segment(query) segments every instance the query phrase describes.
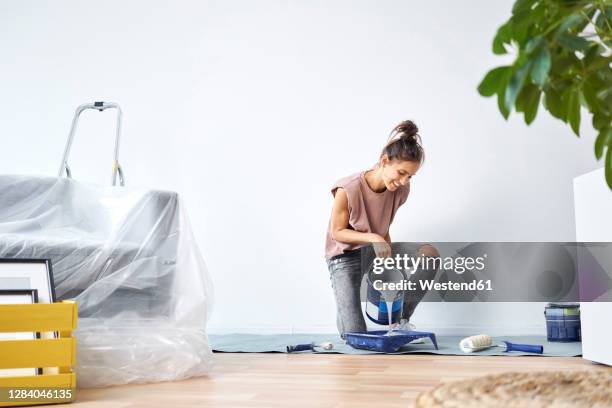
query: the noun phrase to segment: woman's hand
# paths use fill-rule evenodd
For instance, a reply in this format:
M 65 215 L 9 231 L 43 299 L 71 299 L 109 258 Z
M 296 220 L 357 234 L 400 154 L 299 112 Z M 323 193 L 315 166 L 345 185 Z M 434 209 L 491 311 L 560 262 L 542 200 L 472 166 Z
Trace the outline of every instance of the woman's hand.
M 372 242 L 377 257 L 382 258 L 386 258 L 391 257 L 392 253 L 390 244 L 381 236 L 377 234 L 373 233 L 369 233 L 368 236 L 369 242 Z

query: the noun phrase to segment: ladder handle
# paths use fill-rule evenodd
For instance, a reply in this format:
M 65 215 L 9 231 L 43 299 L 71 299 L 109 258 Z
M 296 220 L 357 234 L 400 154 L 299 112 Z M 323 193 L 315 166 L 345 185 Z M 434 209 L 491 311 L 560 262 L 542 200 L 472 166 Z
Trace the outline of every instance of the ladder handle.
M 68 178 L 72 178 L 70 169 L 68 165 L 68 159 L 76 131 L 78 120 L 82 112 L 89 109 L 101 111 L 108 109 L 117 109 L 117 120 L 115 144 L 112 168 L 111 184 L 115 187 L 117 175 L 119 173 L 120 186 L 124 186 L 124 179 L 123 172 L 118 161 L 120 137 L 121 135 L 122 113 L 120 106 L 117 103 L 100 101 L 81 105 L 76 109 L 73 119 L 68 139 L 65 148 L 64 153 L 58 174 L 58 177 L 62 177 L 64 170 Z

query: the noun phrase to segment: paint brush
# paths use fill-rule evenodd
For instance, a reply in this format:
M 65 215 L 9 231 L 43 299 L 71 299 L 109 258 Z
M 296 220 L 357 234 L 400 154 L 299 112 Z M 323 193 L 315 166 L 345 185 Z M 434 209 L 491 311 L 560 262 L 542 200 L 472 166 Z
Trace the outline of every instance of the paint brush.
M 292 346 L 287 346 L 287 352 L 290 353 L 304 351 L 316 351 L 315 349 L 316 347 L 321 348 L 325 350 L 333 350 L 333 343 L 330 342 L 314 343 L 315 342 L 307 344 L 300 344 Z

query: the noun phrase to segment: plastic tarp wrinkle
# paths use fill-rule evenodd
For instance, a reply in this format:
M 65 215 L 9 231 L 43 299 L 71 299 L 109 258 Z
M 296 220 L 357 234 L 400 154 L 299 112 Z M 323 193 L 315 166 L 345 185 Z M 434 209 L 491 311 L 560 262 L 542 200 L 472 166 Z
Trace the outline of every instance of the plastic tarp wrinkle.
M 210 367 L 212 355 L 205 329 L 212 305 L 212 285 L 203 259 L 195 241 L 185 209 L 177 193 L 123 187 L 97 186 L 66 179 L 23 176 L 0 176 L 0 258 L 46 258 L 51 260 L 57 300 L 74 299 L 79 303 L 79 323 L 75 334 L 77 338 L 77 379 L 80 387 L 96 387 L 118 384 L 176 380 L 206 374 Z

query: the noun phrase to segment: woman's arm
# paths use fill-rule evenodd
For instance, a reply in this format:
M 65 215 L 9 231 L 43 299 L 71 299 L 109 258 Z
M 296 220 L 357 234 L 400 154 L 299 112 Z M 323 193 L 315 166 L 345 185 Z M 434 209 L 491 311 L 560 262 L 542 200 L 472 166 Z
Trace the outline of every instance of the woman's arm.
M 349 224 L 349 219 L 348 198 L 346 193 L 342 188 L 338 188 L 335 195 L 332 212 L 330 229 L 332 238 L 337 241 L 350 244 L 383 243 L 386 245 L 374 245 L 378 256 L 390 256 L 390 249 L 385 239 L 379 235 L 374 233 L 366 233 L 353 230 L 348 228 Z M 375 247 L 382 247 L 381 254 Z

